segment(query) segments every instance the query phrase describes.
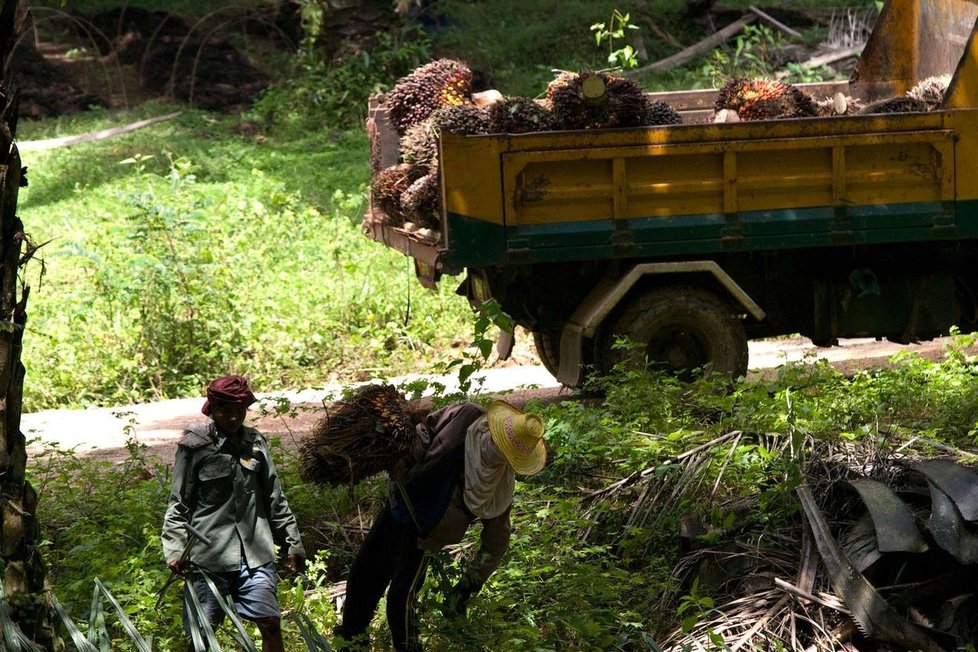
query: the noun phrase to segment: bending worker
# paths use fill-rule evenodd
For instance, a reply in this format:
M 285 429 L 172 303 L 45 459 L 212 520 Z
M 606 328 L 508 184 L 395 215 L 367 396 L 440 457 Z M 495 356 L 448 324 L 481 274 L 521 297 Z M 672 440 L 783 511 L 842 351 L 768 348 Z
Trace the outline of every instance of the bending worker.
M 471 403 L 448 406 L 429 415 L 417 429 L 426 451 L 402 478 L 392 478 L 389 498 L 377 516 L 352 565 L 347 583 L 341 623 L 335 632 L 341 640 L 341 650 L 369 649 L 366 632 L 381 597 L 387 589 L 387 618 L 394 646 L 397 651 L 416 652 L 423 649 L 418 639 L 416 594 L 424 581 L 427 568 L 426 552 L 460 542 L 469 526 L 476 521 L 482 521 L 481 550 L 456 586 L 449 601 L 449 610 L 464 616 L 467 604 L 501 562 L 509 544 L 511 528 L 510 518 L 516 474 L 530 476 L 544 467 L 546 456 L 543 421 L 535 414 L 524 413 L 503 401 L 495 401 L 485 410 Z

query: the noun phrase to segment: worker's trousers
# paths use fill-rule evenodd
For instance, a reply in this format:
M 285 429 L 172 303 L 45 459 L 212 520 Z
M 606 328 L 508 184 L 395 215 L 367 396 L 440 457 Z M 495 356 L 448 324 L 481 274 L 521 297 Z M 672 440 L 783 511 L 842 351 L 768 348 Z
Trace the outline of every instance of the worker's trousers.
M 387 618 L 394 648 L 400 652 L 418 652 L 422 649 L 418 637 L 418 625 L 416 611 L 416 594 L 424 582 L 428 562 L 423 550 L 419 549 L 417 531 L 413 526 L 396 523 L 392 517 L 389 505 L 384 505 L 356 555 L 347 580 L 346 597 L 342 611 L 342 623 L 335 632 L 349 643 L 347 649 L 357 649 L 358 643 L 369 649 L 365 634 L 381 597 L 387 588 Z

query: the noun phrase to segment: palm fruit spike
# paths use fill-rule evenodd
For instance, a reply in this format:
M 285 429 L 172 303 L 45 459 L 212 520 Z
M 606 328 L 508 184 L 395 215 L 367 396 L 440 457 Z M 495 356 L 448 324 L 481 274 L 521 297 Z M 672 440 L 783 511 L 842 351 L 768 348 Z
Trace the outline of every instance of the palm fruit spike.
M 430 170 L 437 167 L 438 143 L 438 128 L 431 117 L 423 122 L 410 126 L 400 140 L 400 150 L 403 161 Z
M 426 173 L 426 169 L 410 164 L 402 163 L 385 169 L 375 175 L 371 187 L 371 201 L 373 206 L 380 209 L 384 216 L 384 223 L 394 226 L 398 226 L 404 223 L 404 215 L 401 203 L 401 195 L 412 183 Z
M 508 97 L 488 107 L 488 133 L 503 133 L 518 134 L 552 130 L 553 126 L 553 115 L 539 103 L 531 99 L 522 97 Z
M 389 119 L 402 136 L 408 127 L 421 122 L 429 117 L 439 107 L 471 103 L 471 70 L 461 62 L 450 59 L 440 59 L 424 65 L 399 80 L 391 91 L 387 93 L 385 101 Z
M 440 228 L 440 199 L 439 176 L 436 171 L 414 181 L 401 195 L 401 203 L 406 220 L 410 220 L 422 228 L 435 229 Z
M 814 116 L 818 111 L 816 104 L 812 98 L 795 87 L 776 80 L 739 78 L 729 81 L 718 93 L 714 107 L 717 112 L 723 109 L 735 110 L 742 120 L 757 120 Z

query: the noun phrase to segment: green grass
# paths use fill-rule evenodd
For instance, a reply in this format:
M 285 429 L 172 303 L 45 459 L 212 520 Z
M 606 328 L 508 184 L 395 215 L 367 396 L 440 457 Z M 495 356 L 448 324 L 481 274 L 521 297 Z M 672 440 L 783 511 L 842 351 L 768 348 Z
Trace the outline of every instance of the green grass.
M 20 214 L 34 243 L 46 243 L 24 276 L 32 288 L 25 345 L 25 408 L 29 411 L 60 405 L 115 404 L 151 398 L 198 394 L 208 377 L 233 371 L 250 375 L 260 390 L 355 379 L 367 375 L 390 375 L 426 368 L 451 341 L 472 330 L 470 311 L 449 277 L 437 295 L 418 286 L 407 258 L 362 236 L 359 225 L 365 207 L 368 155 L 366 138 L 362 130 L 306 132 L 296 137 L 247 138 L 231 132 L 236 120 L 188 110 L 178 118 L 113 140 L 43 152 L 23 152 L 30 184 L 20 195 Z M 21 124 L 20 141 L 84 132 L 173 108 L 147 105 L 130 117 L 98 112 L 63 120 Z

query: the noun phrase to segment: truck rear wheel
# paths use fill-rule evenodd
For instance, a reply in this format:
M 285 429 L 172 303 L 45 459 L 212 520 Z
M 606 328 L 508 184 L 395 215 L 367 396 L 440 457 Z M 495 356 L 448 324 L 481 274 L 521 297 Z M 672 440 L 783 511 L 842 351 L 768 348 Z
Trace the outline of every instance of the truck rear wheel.
M 560 330 L 556 331 L 551 329 L 545 329 L 532 332 L 534 343 L 538 358 L 546 369 L 556 378 L 559 367 L 559 358 Z
M 734 378 L 746 374 L 748 363 L 748 345 L 743 325 L 729 305 L 710 291 L 691 286 L 674 286 L 651 290 L 634 298 L 597 336 L 595 353 L 600 371 L 607 373 L 621 362 L 635 367 L 646 365 L 649 369 L 660 370 L 687 380 L 706 372 L 720 373 Z M 616 340 L 626 338 L 639 345 L 638 349 L 615 347 Z

